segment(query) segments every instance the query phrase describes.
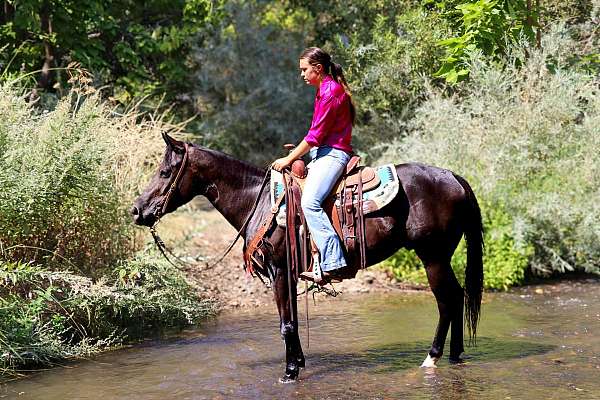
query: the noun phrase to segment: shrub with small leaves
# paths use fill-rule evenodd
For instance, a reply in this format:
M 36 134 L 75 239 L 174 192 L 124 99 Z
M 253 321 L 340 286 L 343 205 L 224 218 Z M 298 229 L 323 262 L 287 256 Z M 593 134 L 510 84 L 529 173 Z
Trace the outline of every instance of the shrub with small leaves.
M 600 157 L 600 107 L 599 76 L 584 69 L 573 68 L 570 62 L 572 54 L 581 45 L 569 36 L 570 28 L 560 24 L 551 28 L 543 38 L 541 50 L 526 45 L 511 48 L 504 67 L 487 61 L 480 55 L 470 60 L 471 79 L 463 84 L 455 95 L 449 96 L 440 91 L 433 91 L 417 112 L 410 124 L 411 135 L 396 141 L 380 162 L 419 161 L 450 169 L 468 178 L 482 204 L 501 204 L 512 221 L 512 231 L 502 235 L 505 245 L 487 250 L 500 253 L 512 247 L 510 240 L 530 256 L 528 264 L 533 273 L 543 275 L 558 274 L 575 270 L 600 273 L 600 208 L 597 201 L 600 191 Z M 502 218 L 490 216 L 492 225 L 485 227 L 493 233 Z M 519 282 L 520 275 L 507 280 Z M 499 264 L 495 267 L 500 272 L 505 268 Z M 500 279 L 497 285 L 506 286 Z
M 501 204 L 484 204 L 481 206 L 484 225 L 488 228 L 484 231 L 484 240 L 485 244 L 483 256 L 484 276 L 484 287 L 488 289 L 506 290 L 512 286 L 524 283 L 525 276 L 533 251 L 531 244 L 519 242 L 515 227 L 515 223 Z M 406 249 L 403 249 L 381 264 L 385 268 L 389 268 L 395 277 L 399 280 L 420 284 L 427 284 L 426 272 L 415 253 Z M 451 264 L 459 282 L 464 282 L 465 270 L 467 262 L 466 242 L 461 240 L 452 258 Z

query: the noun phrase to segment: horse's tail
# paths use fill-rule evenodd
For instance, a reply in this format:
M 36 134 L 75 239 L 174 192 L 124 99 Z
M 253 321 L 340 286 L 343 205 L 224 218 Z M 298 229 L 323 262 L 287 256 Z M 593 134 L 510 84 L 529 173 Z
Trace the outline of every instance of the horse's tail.
M 476 197 L 472 189 L 465 179 L 457 175 L 454 175 L 465 191 L 467 200 L 465 212 L 464 231 L 467 247 L 467 263 L 465 273 L 465 317 L 469 334 L 469 342 L 475 344 L 477 329 L 477 325 L 480 317 L 484 275 L 483 268 L 483 248 L 484 244 L 483 235 L 483 227 L 481 213 Z

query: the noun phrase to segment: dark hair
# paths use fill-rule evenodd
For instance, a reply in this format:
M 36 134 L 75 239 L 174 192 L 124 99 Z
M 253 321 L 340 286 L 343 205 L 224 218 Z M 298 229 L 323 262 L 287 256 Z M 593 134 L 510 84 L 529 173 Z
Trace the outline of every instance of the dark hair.
M 317 47 L 309 47 L 302 52 L 299 58 L 302 59 L 306 59 L 310 65 L 322 65 L 324 73 L 331 75 L 334 80 L 341 84 L 349 98 L 350 110 L 352 122 L 354 124 L 356 113 L 355 107 L 349 86 L 344 76 L 341 65 L 333 62 L 330 54 Z

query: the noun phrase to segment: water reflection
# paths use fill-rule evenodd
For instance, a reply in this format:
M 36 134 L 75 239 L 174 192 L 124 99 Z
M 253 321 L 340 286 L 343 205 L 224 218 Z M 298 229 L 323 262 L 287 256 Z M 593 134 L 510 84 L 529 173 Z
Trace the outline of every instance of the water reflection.
M 356 352 L 337 352 L 332 350 L 325 352 L 310 353 L 309 360 L 312 374 L 322 375 L 343 373 L 349 370 L 356 372 L 360 370 L 368 370 L 372 373 L 388 374 L 415 368 L 415 366 L 419 366 L 427 354 L 431 343 L 427 341 L 420 341 L 411 343 L 397 343 L 366 349 Z M 500 360 L 506 360 L 544 354 L 553 350 L 558 346 L 549 344 L 515 340 L 504 340 L 496 338 L 485 337 L 478 338 L 476 347 L 467 348 L 468 356 L 463 364 L 455 366 L 459 368 L 475 362 L 479 363 Z M 281 363 L 281 358 L 269 358 L 247 364 L 251 369 L 266 364 L 277 365 Z M 447 365 L 444 357 L 439 365 Z

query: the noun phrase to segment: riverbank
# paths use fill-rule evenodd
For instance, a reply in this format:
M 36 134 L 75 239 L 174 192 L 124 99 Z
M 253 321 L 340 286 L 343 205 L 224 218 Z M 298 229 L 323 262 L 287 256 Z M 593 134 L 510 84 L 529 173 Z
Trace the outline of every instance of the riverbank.
M 220 310 L 225 312 L 240 311 L 246 312 L 261 308 L 275 307 L 272 290 L 255 277 L 248 276 L 244 271 L 241 240 L 235 245 L 227 257 L 214 267 L 206 268 L 221 256 L 236 235 L 235 229 L 204 199 L 197 199 L 193 204 L 165 217 L 159 228 L 160 233 L 171 247 L 190 264 L 181 269 L 200 297 L 215 299 Z M 429 291 L 428 285 L 423 285 L 400 282 L 388 270 L 372 267 L 358 273 L 355 278 L 334 285 L 335 289 L 348 297 L 358 294 L 375 293 L 390 293 L 408 291 Z M 555 279 L 541 278 L 530 280 L 528 284 L 514 290 L 525 293 L 537 293 L 554 292 L 562 287 L 566 281 L 576 284 L 584 282 L 597 283 L 600 277 L 578 273 L 571 275 L 564 275 Z M 300 283 L 298 291 L 304 291 L 304 284 Z
M 93 279 L 71 271 L 57 271 L 33 264 L 0 262 L 0 383 L 21 376 L 30 370 L 58 365 L 68 360 L 83 359 L 151 337 L 155 337 L 162 332 L 203 322 L 208 317 L 216 314 L 217 308 L 209 298 L 197 295 L 187 282 L 182 273 L 171 266 L 156 253 L 146 252 L 122 265 L 130 269 L 116 269 L 125 272 Z
M 159 255 L 158 251 L 143 251 L 138 257 L 116 268 L 114 273 L 96 280 L 68 271 L 54 271 L 32 264 L 5 265 L 0 271 L 0 374 L 0 382 L 21 376 L 22 371 L 59 364 L 67 360 L 84 358 L 156 335 L 166 329 L 198 324 L 203 325 L 207 317 L 218 313 L 267 311 L 276 313 L 272 290 L 258 279 L 247 275 L 243 269 L 242 244 L 238 243 L 227 257 L 213 268 L 206 268 L 223 253 L 236 233 L 219 213 L 198 200 L 193 206 L 165 217 L 159 228 L 159 232 L 169 247 L 189 263 L 178 271 Z M 419 288 L 398 283 L 383 270 L 371 269 L 359 272 L 357 278 L 334 285 L 344 300 L 357 293 L 392 292 Z M 142 228 L 142 236 L 151 241 L 149 233 Z

